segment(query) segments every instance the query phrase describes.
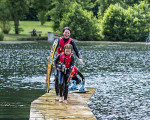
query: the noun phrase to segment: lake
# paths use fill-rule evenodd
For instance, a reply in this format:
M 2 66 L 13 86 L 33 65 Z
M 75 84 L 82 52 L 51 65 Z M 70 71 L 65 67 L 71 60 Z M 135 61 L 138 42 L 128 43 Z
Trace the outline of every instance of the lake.
M 76 42 L 77 45 L 81 53 L 84 64 L 79 64 L 76 56 L 76 65 L 85 77 L 86 85 L 88 87 L 97 87 L 96 91 L 88 102 L 88 104 L 94 114 L 98 120 L 149 120 L 150 118 L 150 54 L 150 44 L 142 43 L 130 43 L 108 42 Z M 0 109 L 0 120 L 28 120 L 30 112 L 30 106 L 31 102 L 39 97 L 45 93 L 45 84 L 47 64 L 47 59 L 51 47 L 51 43 L 44 41 L 38 42 L 34 41 L 30 42 L 11 42 L 0 42 Z M 50 85 L 51 88 L 54 88 L 54 81 Z

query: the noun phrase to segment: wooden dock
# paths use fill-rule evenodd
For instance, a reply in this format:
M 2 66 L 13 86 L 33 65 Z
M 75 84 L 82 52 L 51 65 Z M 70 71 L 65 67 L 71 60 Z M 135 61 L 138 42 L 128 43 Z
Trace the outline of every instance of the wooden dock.
M 56 120 L 65 119 L 70 120 L 74 119 L 79 120 L 96 120 L 96 118 L 93 114 L 90 109 L 87 105 L 87 102 L 95 91 L 96 88 L 85 88 L 90 91 L 86 93 L 69 93 L 68 98 L 68 104 L 63 103 L 59 103 L 59 101 L 56 101 L 54 100 L 56 96 L 55 94 L 55 90 L 54 89 L 52 90 L 48 93 L 46 93 L 42 96 L 35 100 L 31 103 L 30 112 L 30 120 Z

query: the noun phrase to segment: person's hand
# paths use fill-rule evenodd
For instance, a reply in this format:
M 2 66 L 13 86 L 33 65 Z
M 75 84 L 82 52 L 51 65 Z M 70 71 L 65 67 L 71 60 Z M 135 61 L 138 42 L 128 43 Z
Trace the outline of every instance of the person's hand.
M 58 71 L 61 71 L 61 69 L 57 68 Z
M 83 60 L 81 59 L 79 59 L 79 63 L 82 64 L 83 64 Z
M 50 56 L 48 56 L 47 58 L 49 61 L 50 57 Z

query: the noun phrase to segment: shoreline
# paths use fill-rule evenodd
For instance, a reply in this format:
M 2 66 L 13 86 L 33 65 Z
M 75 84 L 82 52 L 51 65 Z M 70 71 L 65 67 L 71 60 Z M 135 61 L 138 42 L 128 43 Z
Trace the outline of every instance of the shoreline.
M 74 41 L 77 43 L 121 43 L 125 44 L 127 43 L 136 44 L 134 43 L 139 44 L 150 44 L 150 42 L 128 42 L 114 41 Z M 12 41 L 11 40 L 9 41 L 10 40 L 6 40 L 4 41 L 0 41 L 0 44 L 9 44 L 13 43 L 11 44 L 18 43 L 29 43 L 42 42 L 50 42 L 52 41 L 43 40 L 39 40 L 27 41 L 29 40 L 24 41 L 20 41 L 16 40 Z

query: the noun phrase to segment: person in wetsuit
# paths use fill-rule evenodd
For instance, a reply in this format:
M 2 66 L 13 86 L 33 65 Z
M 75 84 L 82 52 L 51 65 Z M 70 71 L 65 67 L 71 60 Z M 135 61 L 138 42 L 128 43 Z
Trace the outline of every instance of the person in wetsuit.
M 75 80 L 76 82 L 76 84 L 80 84 L 81 82 L 81 78 L 84 83 L 85 81 L 85 79 L 81 72 L 79 71 L 75 65 L 74 64 L 73 70 L 74 68 L 74 73 L 75 74 L 71 75 L 72 80 Z M 79 76 L 80 76 L 80 77 L 79 78 Z M 73 89 L 72 88 L 72 90 L 73 90 Z
M 63 49 L 64 45 L 69 44 L 71 44 L 73 47 L 73 51 L 74 49 L 75 53 L 79 59 L 79 63 L 83 64 L 81 63 L 83 63 L 82 58 L 78 49 L 73 39 L 71 38 L 70 37 L 71 33 L 71 29 L 68 27 L 64 27 L 63 30 L 63 37 L 60 37 L 58 43 L 57 49 L 57 53 L 56 56 L 63 52 L 64 50 Z
M 79 63 L 83 64 L 81 63 L 83 63 L 81 55 L 73 39 L 71 38 L 70 37 L 71 33 L 71 29 L 68 27 L 64 27 L 63 30 L 63 37 L 59 37 L 59 39 L 58 43 L 56 56 L 57 56 L 61 53 L 64 52 L 64 46 L 67 44 L 71 44 L 73 47 L 73 51 L 74 49 L 75 53 L 79 59 Z M 56 96 L 58 93 L 57 94 L 58 90 L 57 92 L 58 85 L 57 87 L 58 83 L 57 85 L 58 79 L 58 70 L 56 69 L 54 70 L 55 76 L 55 86 Z M 58 95 L 55 100 L 58 100 L 58 98 L 59 100 Z
M 68 104 L 67 103 L 68 89 L 68 85 L 67 81 L 69 77 L 72 67 L 73 69 L 74 63 L 74 57 L 72 53 L 71 54 L 72 50 L 72 45 L 70 44 L 66 44 L 64 47 L 64 52 L 60 53 L 56 58 L 54 62 L 57 70 L 57 80 L 55 80 L 55 85 L 56 97 L 57 95 L 56 100 L 60 100 L 58 101 L 61 102 L 63 101 L 63 95 L 64 97 L 64 103 Z M 64 66 L 66 67 L 63 67 Z

